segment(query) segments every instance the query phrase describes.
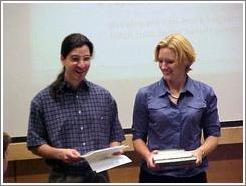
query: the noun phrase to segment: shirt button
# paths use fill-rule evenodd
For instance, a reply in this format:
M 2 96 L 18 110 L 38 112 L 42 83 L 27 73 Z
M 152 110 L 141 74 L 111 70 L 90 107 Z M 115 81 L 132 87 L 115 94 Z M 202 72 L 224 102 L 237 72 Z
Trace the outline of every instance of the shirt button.
M 102 120 L 105 118 L 102 116 L 101 119 Z
M 83 145 L 84 146 L 87 144 L 84 142 Z
M 81 130 L 83 130 L 83 126 L 82 125 Z
M 78 113 L 81 114 L 81 110 L 79 110 Z
M 76 99 L 77 98 L 80 96 L 76 95 Z

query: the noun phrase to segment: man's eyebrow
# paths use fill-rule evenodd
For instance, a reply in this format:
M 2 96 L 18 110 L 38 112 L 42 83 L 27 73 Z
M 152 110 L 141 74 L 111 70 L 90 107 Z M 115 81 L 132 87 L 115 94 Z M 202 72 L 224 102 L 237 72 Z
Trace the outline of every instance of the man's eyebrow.
M 72 54 L 69 56 L 74 57 L 90 57 L 92 56 L 88 55 L 81 56 L 77 54 Z

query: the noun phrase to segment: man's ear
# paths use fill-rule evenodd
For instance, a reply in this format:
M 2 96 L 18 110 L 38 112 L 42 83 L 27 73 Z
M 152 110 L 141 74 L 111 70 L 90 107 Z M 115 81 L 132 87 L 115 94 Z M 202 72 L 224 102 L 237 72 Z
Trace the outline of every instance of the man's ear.
M 60 60 L 63 65 L 64 65 L 64 61 L 65 59 L 61 54 L 60 56 Z

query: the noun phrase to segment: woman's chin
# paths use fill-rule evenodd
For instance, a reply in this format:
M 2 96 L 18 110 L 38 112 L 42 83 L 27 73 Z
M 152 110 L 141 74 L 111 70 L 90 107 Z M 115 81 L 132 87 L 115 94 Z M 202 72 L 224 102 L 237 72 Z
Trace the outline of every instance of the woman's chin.
M 163 77 L 165 81 L 170 81 L 171 79 L 171 77 L 167 75 L 166 76 L 164 75 Z

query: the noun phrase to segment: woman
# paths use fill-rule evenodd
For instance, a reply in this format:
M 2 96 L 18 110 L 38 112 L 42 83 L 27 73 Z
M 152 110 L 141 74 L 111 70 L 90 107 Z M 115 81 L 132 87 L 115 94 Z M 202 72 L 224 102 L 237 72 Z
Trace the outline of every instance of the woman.
M 188 75 L 191 66 L 195 60 L 195 52 L 190 42 L 185 37 L 180 34 L 172 34 L 159 42 L 155 49 L 155 60 L 158 64 L 163 76 L 160 81 L 154 83 L 139 90 L 136 96 L 133 117 L 133 142 L 135 150 L 139 153 L 144 160 L 141 164 L 139 182 L 161 182 L 165 183 L 170 182 L 207 182 L 206 174 L 206 170 L 208 166 L 208 161 L 206 157 L 216 148 L 220 134 L 220 124 L 218 115 L 216 95 L 211 87 L 201 82 L 191 79 Z M 184 149 L 188 151 L 192 151 L 196 159 L 195 165 L 185 166 L 158 166 L 153 161 L 153 153 L 157 150 L 164 150 L 166 149 Z M 203 130 L 204 142 L 205 143 L 201 144 L 201 136 Z
M 97 173 L 93 172 L 86 161 L 81 159 L 80 155 L 90 151 L 101 149 L 106 147 L 119 145 L 124 139 L 124 134 L 119 121 L 116 103 L 110 93 L 100 86 L 86 80 L 86 75 L 89 70 L 92 56 L 93 56 L 93 44 L 87 37 L 79 33 L 69 34 L 63 41 L 61 48 L 61 62 L 63 66 L 63 70 L 52 84 L 39 92 L 33 99 L 31 103 L 27 141 L 28 148 L 34 153 L 41 156 L 47 160 L 47 164 L 52 168 L 49 177 L 49 182 L 108 182 L 107 172 Z

